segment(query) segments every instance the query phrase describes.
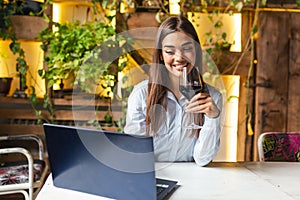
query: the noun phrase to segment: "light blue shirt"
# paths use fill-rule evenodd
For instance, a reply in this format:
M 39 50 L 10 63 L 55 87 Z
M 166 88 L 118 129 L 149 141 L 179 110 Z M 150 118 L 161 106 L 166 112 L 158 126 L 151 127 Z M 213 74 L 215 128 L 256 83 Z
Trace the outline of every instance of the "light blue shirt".
M 182 123 L 187 123 L 189 119 L 188 115 L 183 111 L 186 105 L 185 97 L 183 96 L 177 101 L 173 93 L 169 92 L 168 91 L 167 96 L 168 101 L 166 110 L 160 105 L 156 106 L 156 111 L 160 109 L 161 115 L 160 125 L 156 131 L 153 139 L 154 143 L 154 152 L 156 161 L 166 161 L 170 162 L 181 161 L 195 161 L 199 166 L 203 166 L 209 163 L 217 153 L 220 145 L 220 134 L 221 130 L 220 125 L 220 115 L 216 118 L 210 118 L 204 115 L 204 124 L 197 139 L 193 134 L 191 129 L 186 129 L 182 128 Z M 129 134 L 146 135 L 146 100 L 147 96 L 148 80 L 145 80 L 136 85 L 129 97 L 128 102 L 126 121 L 124 132 Z M 208 85 L 209 92 L 215 103 L 221 112 L 222 106 L 222 95 L 214 88 Z

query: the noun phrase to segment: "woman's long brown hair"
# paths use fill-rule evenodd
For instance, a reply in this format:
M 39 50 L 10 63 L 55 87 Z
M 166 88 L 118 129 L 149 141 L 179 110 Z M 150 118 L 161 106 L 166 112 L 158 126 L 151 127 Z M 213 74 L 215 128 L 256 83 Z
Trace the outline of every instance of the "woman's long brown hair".
M 150 135 L 150 131 L 156 133 L 159 127 L 159 123 L 162 123 L 165 119 L 163 118 L 164 114 L 164 110 L 162 110 L 167 108 L 167 97 L 166 97 L 168 89 L 167 84 L 169 80 L 169 75 L 168 71 L 165 66 L 162 55 L 162 41 L 168 34 L 180 31 L 187 34 L 193 38 L 196 52 L 196 57 L 195 66 L 199 68 L 201 73 L 202 59 L 202 51 L 197 33 L 192 24 L 187 18 L 180 16 L 174 16 L 167 19 L 162 23 L 158 30 L 157 36 L 155 44 L 155 48 L 152 59 L 152 63 L 150 68 L 148 88 L 147 104 L 146 109 L 146 131 L 147 135 Z

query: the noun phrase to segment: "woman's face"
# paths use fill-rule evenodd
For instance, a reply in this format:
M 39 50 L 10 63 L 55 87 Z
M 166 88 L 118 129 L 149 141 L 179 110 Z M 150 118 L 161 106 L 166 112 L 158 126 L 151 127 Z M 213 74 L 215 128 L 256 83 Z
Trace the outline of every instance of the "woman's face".
M 188 67 L 188 71 L 190 71 L 194 65 L 195 63 L 195 54 L 196 56 L 194 41 L 190 36 L 181 32 L 175 32 L 168 35 L 163 39 L 162 44 L 162 54 L 164 62 L 165 65 L 169 72 L 177 77 L 181 74 L 182 70 L 184 67 Z

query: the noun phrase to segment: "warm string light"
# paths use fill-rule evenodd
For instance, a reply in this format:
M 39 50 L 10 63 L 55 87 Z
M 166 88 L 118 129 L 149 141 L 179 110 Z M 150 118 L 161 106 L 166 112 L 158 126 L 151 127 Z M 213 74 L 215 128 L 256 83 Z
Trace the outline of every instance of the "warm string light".
M 171 15 L 179 15 L 180 13 L 180 6 L 179 4 L 180 0 L 169 0 L 169 11 Z

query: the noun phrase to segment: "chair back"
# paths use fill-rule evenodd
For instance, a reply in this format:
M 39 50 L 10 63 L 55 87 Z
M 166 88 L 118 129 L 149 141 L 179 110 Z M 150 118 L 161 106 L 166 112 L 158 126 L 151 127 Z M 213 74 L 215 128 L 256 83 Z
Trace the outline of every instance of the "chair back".
M 278 161 L 299 162 L 300 160 L 300 133 L 292 132 L 266 132 L 262 134 L 261 134 L 258 139 L 258 147 L 259 157 L 260 161 Z

